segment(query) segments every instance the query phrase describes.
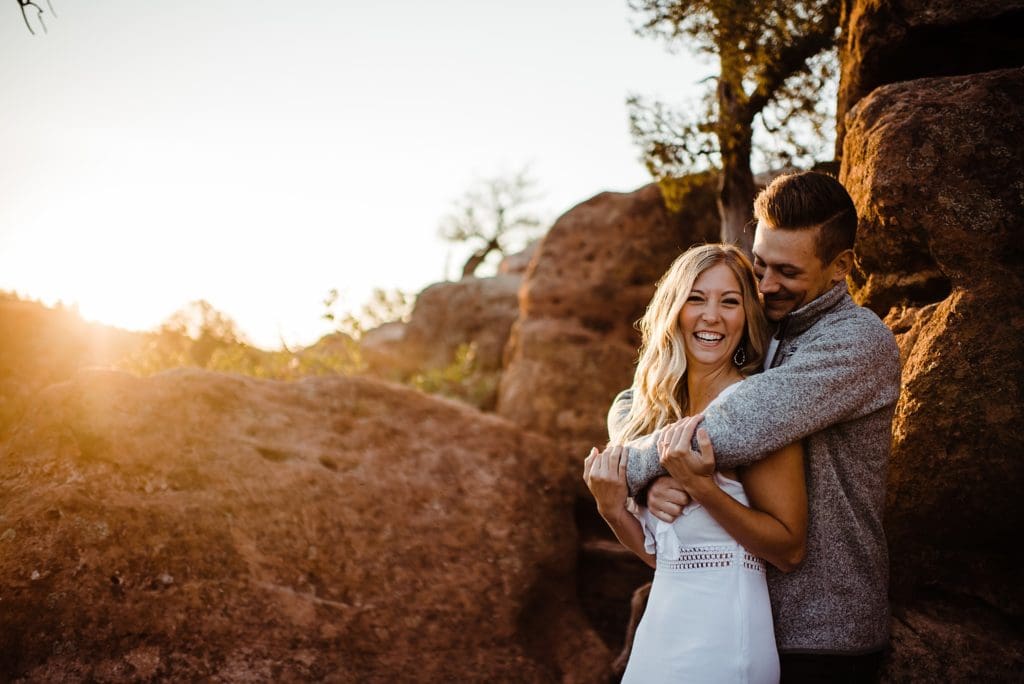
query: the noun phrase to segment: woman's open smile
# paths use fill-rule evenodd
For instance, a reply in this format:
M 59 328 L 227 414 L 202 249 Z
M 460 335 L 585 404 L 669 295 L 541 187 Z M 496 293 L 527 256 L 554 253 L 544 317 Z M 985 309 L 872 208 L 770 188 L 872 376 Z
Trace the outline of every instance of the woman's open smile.
M 680 325 L 683 333 L 688 365 L 717 366 L 730 361 L 732 354 L 741 341 L 745 325 L 745 314 L 740 284 L 731 270 L 724 264 L 718 264 L 703 272 L 697 279 L 680 313 Z

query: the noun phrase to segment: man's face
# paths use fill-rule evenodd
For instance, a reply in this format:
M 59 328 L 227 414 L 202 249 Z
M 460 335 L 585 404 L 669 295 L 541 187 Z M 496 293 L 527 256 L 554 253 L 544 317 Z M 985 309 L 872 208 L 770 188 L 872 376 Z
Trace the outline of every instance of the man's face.
M 834 262 L 827 265 L 822 263 L 816 252 L 819 228 L 793 230 L 771 228 L 758 221 L 753 246 L 754 268 L 768 321 L 779 322 L 784 316 L 810 302 L 831 288 L 837 282 Z

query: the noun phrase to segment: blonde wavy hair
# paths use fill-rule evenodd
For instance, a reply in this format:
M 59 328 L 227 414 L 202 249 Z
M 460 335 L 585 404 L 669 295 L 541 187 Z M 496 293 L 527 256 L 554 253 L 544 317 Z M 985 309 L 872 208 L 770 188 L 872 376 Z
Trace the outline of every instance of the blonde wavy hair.
M 746 359 L 739 370 L 744 376 L 760 370 L 765 354 L 768 334 L 766 321 L 757 293 L 757 284 L 750 261 L 741 250 L 731 244 L 707 244 L 691 248 L 676 259 L 659 281 L 654 295 L 643 317 L 637 324 L 643 338 L 634 379 L 632 404 L 629 412 L 611 438 L 612 443 L 622 444 L 639 436 L 648 434 L 687 415 L 688 406 L 685 346 L 679 322 L 681 310 L 689 297 L 695 282 L 702 273 L 719 264 L 724 264 L 732 271 L 740 285 L 745 317 L 744 335 L 740 344 L 744 347 Z

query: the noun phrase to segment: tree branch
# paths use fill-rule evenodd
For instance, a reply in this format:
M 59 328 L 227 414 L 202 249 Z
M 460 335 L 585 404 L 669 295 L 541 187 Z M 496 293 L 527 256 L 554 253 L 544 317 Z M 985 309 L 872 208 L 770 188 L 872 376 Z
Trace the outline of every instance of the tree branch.
M 835 41 L 835 29 L 838 24 L 839 14 L 838 3 L 831 3 L 823 14 L 820 21 L 815 23 L 812 28 L 798 39 L 783 46 L 775 59 L 766 60 L 762 69 L 757 76 L 757 84 L 746 105 L 751 114 L 757 114 L 772 100 L 776 93 L 790 77 L 802 70 L 809 59 L 831 47 Z
M 18 0 L 23 19 L 29 32 L 33 35 L 36 35 L 31 26 L 26 13 L 26 7 L 32 7 L 37 13 L 37 18 L 46 34 L 47 30 L 43 17 L 44 11 L 34 0 Z M 56 16 L 50 4 L 50 0 L 46 0 L 51 12 Z

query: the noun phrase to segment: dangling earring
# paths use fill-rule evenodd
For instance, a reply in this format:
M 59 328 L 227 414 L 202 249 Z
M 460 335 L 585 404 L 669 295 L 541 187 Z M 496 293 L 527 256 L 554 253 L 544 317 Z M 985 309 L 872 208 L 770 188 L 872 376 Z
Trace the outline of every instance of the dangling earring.
M 734 365 L 738 367 L 742 367 L 746 361 L 745 345 L 741 343 L 737 348 L 732 358 Z

